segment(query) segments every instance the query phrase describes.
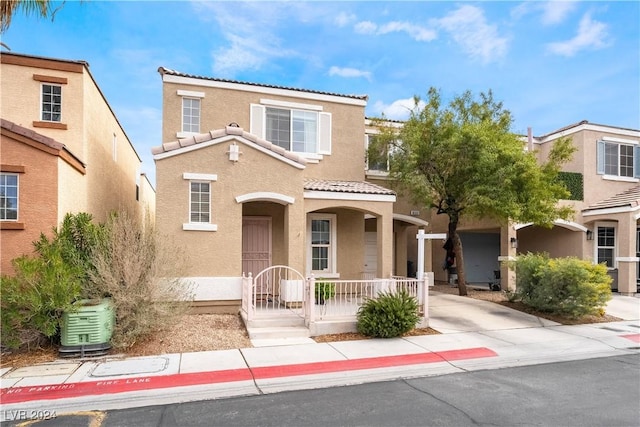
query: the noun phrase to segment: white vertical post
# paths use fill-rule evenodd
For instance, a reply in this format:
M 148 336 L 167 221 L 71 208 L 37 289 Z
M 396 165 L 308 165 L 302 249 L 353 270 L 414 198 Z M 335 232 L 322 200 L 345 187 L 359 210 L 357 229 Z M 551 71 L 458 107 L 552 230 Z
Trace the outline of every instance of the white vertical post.
M 416 237 L 418 241 L 417 270 L 417 279 L 421 281 L 424 277 L 424 254 L 425 234 L 424 230 L 420 229 Z

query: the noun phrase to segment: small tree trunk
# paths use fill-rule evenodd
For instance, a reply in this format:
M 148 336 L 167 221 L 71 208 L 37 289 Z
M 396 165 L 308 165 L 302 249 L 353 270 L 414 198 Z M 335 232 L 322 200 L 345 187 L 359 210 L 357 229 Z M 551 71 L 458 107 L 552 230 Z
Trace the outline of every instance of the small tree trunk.
M 464 268 L 463 254 L 461 241 L 457 232 L 457 227 L 458 223 L 457 218 L 450 216 L 450 220 L 448 226 L 449 236 L 453 241 L 455 257 L 455 263 L 457 271 L 458 279 L 458 287 L 460 296 L 466 296 L 467 292 Z

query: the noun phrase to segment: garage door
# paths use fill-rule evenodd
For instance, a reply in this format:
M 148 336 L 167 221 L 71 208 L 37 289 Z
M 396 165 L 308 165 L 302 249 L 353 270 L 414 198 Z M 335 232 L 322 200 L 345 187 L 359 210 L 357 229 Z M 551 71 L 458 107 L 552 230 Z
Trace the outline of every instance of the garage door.
M 499 269 L 499 265 L 498 258 L 500 254 L 500 233 L 460 233 L 460 237 L 462 241 L 466 281 L 469 283 L 487 283 L 493 279 L 493 271 Z

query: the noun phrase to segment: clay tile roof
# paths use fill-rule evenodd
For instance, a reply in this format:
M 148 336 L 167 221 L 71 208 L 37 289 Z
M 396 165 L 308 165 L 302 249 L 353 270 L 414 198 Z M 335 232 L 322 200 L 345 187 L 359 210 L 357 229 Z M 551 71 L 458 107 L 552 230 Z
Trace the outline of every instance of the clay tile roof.
M 640 207 L 640 185 L 638 185 L 604 200 L 598 202 L 591 205 L 585 209 L 583 209 L 583 212 L 592 210 L 616 208 L 623 208 L 627 207 L 633 210 L 636 208 Z
M 339 181 L 312 179 L 306 179 L 304 183 L 304 190 L 313 191 L 322 191 L 348 193 L 370 194 L 381 195 L 395 195 L 395 192 L 386 188 L 370 183 L 362 181 Z
M 262 87 L 297 91 L 301 92 L 343 97 L 367 101 L 369 96 L 367 95 L 343 94 L 321 91 L 274 85 L 265 84 L 217 78 L 188 74 L 163 67 L 159 67 L 158 72 L 163 75 L 172 75 L 182 77 L 213 81 L 225 83 L 240 84 Z
M 1 119 L 1 127 L 10 131 L 16 134 L 23 136 L 32 140 L 40 143 L 46 146 L 54 149 L 59 150 L 63 149 L 65 145 L 47 136 L 38 133 L 30 129 L 23 127 L 5 119 Z
M 153 155 L 161 154 L 173 151 L 187 146 L 196 145 L 216 139 L 228 136 L 237 136 L 268 150 L 279 156 L 303 165 L 307 165 L 307 160 L 303 157 L 293 152 L 288 151 L 268 141 L 258 137 L 243 130 L 242 128 L 233 126 L 227 126 L 223 129 L 212 130 L 208 132 L 191 136 L 174 141 L 164 143 L 160 146 L 152 147 L 151 151 Z

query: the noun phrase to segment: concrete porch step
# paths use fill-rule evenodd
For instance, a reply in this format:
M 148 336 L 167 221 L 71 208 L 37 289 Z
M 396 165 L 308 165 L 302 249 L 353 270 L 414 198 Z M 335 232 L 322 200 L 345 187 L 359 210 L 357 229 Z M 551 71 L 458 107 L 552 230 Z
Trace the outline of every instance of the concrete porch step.
M 285 338 L 257 339 L 251 340 L 253 347 L 264 347 L 283 346 L 292 345 L 313 344 L 317 343 L 311 338 L 299 337 L 297 338 Z
M 252 341 L 256 340 L 275 339 L 304 338 L 309 338 L 310 334 L 309 330 L 305 327 L 295 326 L 280 326 L 278 327 L 248 327 L 247 330 L 249 337 Z
M 252 320 L 248 322 L 247 327 L 253 329 L 287 327 L 301 328 L 305 328 L 305 319 L 300 317 L 284 316 L 272 316 L 274 317 L 252 319 Z

